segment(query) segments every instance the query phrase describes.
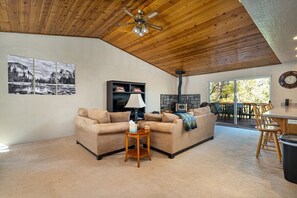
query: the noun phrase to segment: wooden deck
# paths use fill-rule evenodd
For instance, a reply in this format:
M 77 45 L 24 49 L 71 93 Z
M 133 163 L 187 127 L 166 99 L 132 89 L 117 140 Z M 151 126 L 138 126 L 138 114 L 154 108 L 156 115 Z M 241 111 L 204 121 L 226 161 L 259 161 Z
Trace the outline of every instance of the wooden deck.
M 234 103 L 222 102 L 224 103 L 211 103 L 211 108 L 212 112 L 218 115 L 219 115 L 216 124 L 218 125 L 234 127 L 242 128 L 255 129 L 256 124 L 254 118 L 253 107 L 263 105 L 263 103 L 238 103 L 237 106 L 237 115 L 238 113 L 237 125 L 234 124 Z
M 255 121 L 252 117 L 251 119 L 247 118 L 238 119 L 237 124 L 237 125 L 234 124 L 234 120 L 233 117 L 227 118 L 219 118 L 219 116 L 216 122 L 217 125 L 233 127 L 242 128 L 254 129 L 257 130 L 255 129 L 256 123 L 255 125 Z

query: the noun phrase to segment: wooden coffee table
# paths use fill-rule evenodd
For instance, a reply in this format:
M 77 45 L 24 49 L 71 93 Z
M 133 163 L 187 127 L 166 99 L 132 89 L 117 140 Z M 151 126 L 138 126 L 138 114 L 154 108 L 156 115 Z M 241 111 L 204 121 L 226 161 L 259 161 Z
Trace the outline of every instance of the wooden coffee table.
M 132 133 L 127 130 L 126 129 L 125 144 L 125 150 L 126 148 L 125 157 L 125 162 L 127 161 L 129 157 L 137 158 L 137 163 L 138 169 L 140 166 L 140 158 L 148 157 L 149 160 L 151 160 L 150 151 L 150 129 L 139 129 L 136 133 Z M 129 150 L 128 138 L 135 138 L 136 140 L 136 148 L 134 149 Z M 140 139 L 147 137 L 147 148 L 141 148 L 140 145 Z

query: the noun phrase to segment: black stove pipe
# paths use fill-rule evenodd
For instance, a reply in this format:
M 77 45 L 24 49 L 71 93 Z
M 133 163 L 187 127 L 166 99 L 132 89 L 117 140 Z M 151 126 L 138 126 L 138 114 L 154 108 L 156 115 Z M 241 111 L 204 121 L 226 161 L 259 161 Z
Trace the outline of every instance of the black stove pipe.
M 185 72 L 184 70 L 176 70 L 176 72 L 175 72 L 178 76 L 179 77 L 178 92 L 178 103 L 181 103 L 181 94 L 182 80 L 182 75 L 186 73 Z

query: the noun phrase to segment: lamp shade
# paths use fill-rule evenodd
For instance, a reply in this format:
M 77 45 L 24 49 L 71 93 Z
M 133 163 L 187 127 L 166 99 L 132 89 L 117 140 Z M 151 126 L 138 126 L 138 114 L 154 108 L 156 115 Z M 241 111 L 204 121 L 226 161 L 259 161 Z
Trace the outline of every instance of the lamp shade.
M 146 106 L 146 105 L 143 100 L 141 94 L 131 94 L 129 99 L 125 107 L 126 108 L 142 108 Z

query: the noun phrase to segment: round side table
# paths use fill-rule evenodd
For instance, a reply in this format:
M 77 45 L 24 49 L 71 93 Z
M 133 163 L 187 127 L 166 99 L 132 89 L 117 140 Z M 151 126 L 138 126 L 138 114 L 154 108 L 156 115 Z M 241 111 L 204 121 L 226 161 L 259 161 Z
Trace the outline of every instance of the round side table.
M 137 132 L 133 133 L 126 130 L 125 135 L 126 135 L 125 138 L 125 162 L 127 161 L 129 157 L 132 157 L 137 158 L 137 163 L 138 169 L 140 166 L 140 158 L 148 157 L 149 160 L 151 160 L 150 151 L 150 129 L 139 129 Z M 129 150 L 128 138 L 135 138 L 136 140 L 136 148 L 134 149 Z M 146 137 L 147 139 L 147 148 L 141 148 L 140 145 L 140 139 Z

